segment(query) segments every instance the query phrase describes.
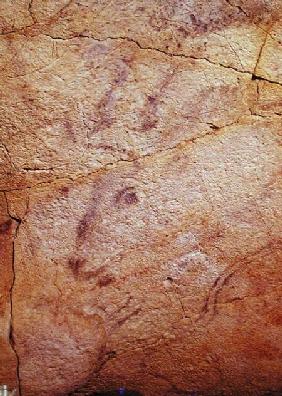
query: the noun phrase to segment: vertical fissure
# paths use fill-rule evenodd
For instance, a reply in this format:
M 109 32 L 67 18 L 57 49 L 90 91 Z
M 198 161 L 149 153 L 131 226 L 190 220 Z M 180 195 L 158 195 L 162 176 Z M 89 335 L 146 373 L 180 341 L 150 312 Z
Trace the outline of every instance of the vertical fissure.
M 263 51 L 266 45 L 268 37 L 270 34 L 271 28 L 272 30 L 272 24 L 265 32 L 265 36 L 262 43 L 260 50 L 258 54 L 257 60 L 252 74 L 254 75 L 252 76 L 256 76 L 258 67 L 263 53 Z
M 21 388 L 20 371 L 20 361 L 19 356 L 17 352 L 15 344 L 14 331 L 14 326 L 13 321 L 14 323 L 13 310 L 13 291 L 15 284 L 16 279 L 15 262 L 15 246 L 16 240 L 21 223 L 21 219 L 14 216 L 10 213 L 7 195 L 8 194 L 4 193 L 7 208 L 7 212 L 10 218 L 16 223 L 16 227 L 13 235 L 12 250 L 12 280 L 11 285 L 9 290 L 10 310 L 10 317 L 9 342 L 12 349 L 16 358 L 17 367 L 16 368 L 17 384 L 18 392 L 19 396 L 22 396 Z

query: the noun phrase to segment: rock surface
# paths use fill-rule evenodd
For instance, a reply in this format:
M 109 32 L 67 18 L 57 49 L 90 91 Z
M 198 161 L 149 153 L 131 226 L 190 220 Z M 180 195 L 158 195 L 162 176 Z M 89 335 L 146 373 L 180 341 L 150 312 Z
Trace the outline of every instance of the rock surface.
M 118 1 L 70 0 L 3 0 L 0 5 L 0 71 L 1 89 L 0 112 L 0 246 L 1 250 L 0 309 L 0 382 L 17 388 L 20 396 L 83 395 L 124 386 L 148 396 L 205 395 L 259 395 L 282 394 L 282 295 L 281 248 L 282 208 L 281 182 L 282 82 L 282 5 L 280 0 L 169 0 Z

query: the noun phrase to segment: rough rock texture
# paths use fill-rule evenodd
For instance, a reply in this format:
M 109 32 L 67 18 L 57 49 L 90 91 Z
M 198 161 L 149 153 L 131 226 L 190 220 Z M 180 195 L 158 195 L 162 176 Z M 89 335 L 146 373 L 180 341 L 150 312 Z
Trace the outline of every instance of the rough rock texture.
M 81 395 L 125 386 L 146 396 L 207 395 L 282 395 L 282 291 L 281 250 L 282 206 L 281 183 L 282 81 L 282 0 L 123 0 L 1 0 L 0 5 L 0 249 L 0 383 L 16 386 L 20 396 Z

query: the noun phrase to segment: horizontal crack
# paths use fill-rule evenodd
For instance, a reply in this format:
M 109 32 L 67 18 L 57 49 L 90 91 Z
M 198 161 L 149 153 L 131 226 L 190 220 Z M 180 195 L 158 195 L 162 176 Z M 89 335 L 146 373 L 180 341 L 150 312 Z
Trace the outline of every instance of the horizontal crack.
M 190 144 L 195 144 L 210 136 L 216 136 L 220 134 L 223 129 L 231 127 L 237 124 L 244 115 L 241 115 L 238 119 L 231 123 L 221 127 L 215 126 L 211 124 L 211 130 L 204 134 L 196 136 L 192 138 L 182 140 L 175 145 L 167 148 L 163 150 L 158 150 L 153 153 L 148 153 L 140 156 L 136 158 L 126 160 L 124 159 L 120 159 L 114 162 L 109 162 L 103 165 L 99 168 L 85 174 L 80 174 L 76 176 L 61 177 L 56 177 L 51 181 L 47 181 L 38 183 L 33 185 L 20 188 L 15 188 L 0 190 L 0 192 L 4 192 L 21 191 L 46 185 L 50 185 L 52 183 L 69 180 L 74 181 L 84 178 L 89 177 L 95 174 L 116 168 L 120 164 L 131 164 L 138 161 L 144 160 L 147 158 L 154 157 L 158 155 L 166 155 L 170 152 L 176 151 L 180 148 L 182 148 Z
M 123 36 L 110 36 L 103 38 L 98 38 L 91 35 L 84 34 L 80 34 L 74 35 L 70 37 L 54 36 L 50 34 L 44 33 L 39 34 L 50 38 L 54 40 L 68 41 L 79 38 L 86 38 L 94 40 L 94 41 L 103 42 L 110 40 L 126 41 L 134 44 L 141 50 L 154 51 L 163 54 L 172 58 L 178 58 L 191 60 L 204 61 L 212 65 L 235 71 L 235 72 L 243 74 L 250 76 L 252 80 L 259 79 L 271 83 L 275 84 L 282 85 L 280 82 L 266 78 L 256 74 L 257 67 L 262 54 L 263 48 L 266 42 L 266 39 L 270 32 L 266 32 L 265 40 L 261 47 L 257 61 L 253 72 L 239 69 L 233 66 L 229 66 L 219 62 L 215 62 L 210 59 L 206 57 L 197 57 L 193 55 L 187 55 L 183 53 L 175 53 L 168 51 L 163 50 L 155 47 L 147 46 L 143 46 L 135 39 L 129 37 Z M 20 31 L 9 31 L 1 34 L 4 35 L 14 33 L 26 35 Z M 17 77 L 24 77 L 25 75 L 14 76 Z M 34 71 L 41 71 L 39 69 Z M 32 25 L 27 27 L 34 26 Z
M 232 304 L 239 302 L 244 302 L 247 300 L 255 300 L 263 298 L 266 298 L 274 296 L 275 298 L 280 291 L 278 287 L 276 288 L 272 288 L 274 289 L 270 292 L 263 293 L 259 294 L 249 295 L 237 296 L 221 302 L 217 302 L 217 306 L 219 306 L 219 307 L 227 305 Z
M 43 168 L 35 168 L 27 167 L 23 167 L 22 169 L 27 172 L 40 172 L 53 171 L 54 169 L 53 167 Z
M 60 40 L 65 41 L 72 40 L 78 38 L 87 38 L 96 41 L 100 42 L 104 42 L 108 40 L 113 40 L 126 41 L 135 44 L 140 50 L 153 51 L 163 54 L 172 58 L 179 58 L 191 60 L 205 61 L 212 65 L 235 71 L 235 72 L 247 75 L 253 80 L 261 80 L 266 81 L 270 83 L 281 85 L 281 83 L 273 80 L 271 80 L 256 74 L 257 64 L 258 66 L 259 59 L 258 60 L 253 72 L 239 69 L 235 67 L 225 65 L 219 62 L 215 62 L 206 57 L 198 57 L 191 55 L 187 55 L 183 53 L 175 53 L 167 51 L 154 47 L 147 46 L 143 46 L 136 40 L 128 37 L 122 36 L 109 36 L 105 38 L 96 38 L 91 35 L 81 34 L 76 35 L 68 37 L 53 36 L 49 34 L 42 34 L 45 36 L 49 37 L 54 40 Z M 260 58 L 264 45 L 262 45 L 259 55 Z
M 44 33 L 43 35 L 55 40 L 60 40 L 65 41 L 72 40 L 78 38 L 86 38 L 91 39 L 95 41 L 104 42 L 108 40 L 112 40 L 125 41 L 135 44 L 140 50 L 154 51 L 165 55 L 173 58 L 174 57 L 185 59 L 201 60 L 210 63 L 210 64 L 232 70 L 236 72 L 246 74 L 252 76 L 251 72 L 238 69 L 234 67 L 225 65 L 219 62 L 212 62 L 209 58 L 203 57 L 198 57 L 191 55 L 187 55 L 183 53 L 175 53 L 168 51 L 163 50 L 155 47 L 147 46 L 143 46 L 135 39 L 130 38 L 125 36 L 110 36 L 103 38 L 97 38 L 91 35 L 83 34 L 74 35 L 70 37 L 53 36 L 49 34 Z
M 268 79 L 259 75 L 257 75 L 253 73 L 252 74 L 252 80 L 255 81 L 264 81 L 269 83 L 274 84 L 281 86 L 282 86 L 282 83 L 278 82 L 277 81 Z
M 120 159 L 114 162 L 109 162 L 94 170 L 84 174 L 72 175 L 67 176 L 69 177 L 56 177 L 52 180 L 38 183 L 30 186 L 26 186 L 21 188 L 16 188 L 4 189 L 0 190 L 2 192 L 22 191 L 35 188 L 40 187 L 54 183 L 64 181 L 76 181 L 80 179 L 86 178 L 105 171 L 109 171 L 115 168 L 121 164 L 132 164 L 132 163 L 144 160 L 148 158 L 153 158 L 158 155 L 166 155 L 170 152 L 176 151 L 180 148 L 183 148 L 190 144 L 196 144 L 201 141 L 210 136 L 216 136 L 220 135 L 222 130 L 229 128 L 239 123 L 240 119 L 246 115 L 242 115 L 235 121 L 229 124 L 225 125 L 221 127 L 211 125 L 211 130 L 203 135 L 199 135 L 195 137 L 187 139 L 182 140 L 175 145 L 167 148 L 163 150 L 158 150 L 153 153 L 145 154 L 133 159 L 128 160 Z M 265 117 L 261 115 L 253 113 L 254 114 L 248 115 L 250 117 L 254 117 L 269 118 L 272 116 Z M 275 114 L 275 116 L 279 116 L 281 114 Z

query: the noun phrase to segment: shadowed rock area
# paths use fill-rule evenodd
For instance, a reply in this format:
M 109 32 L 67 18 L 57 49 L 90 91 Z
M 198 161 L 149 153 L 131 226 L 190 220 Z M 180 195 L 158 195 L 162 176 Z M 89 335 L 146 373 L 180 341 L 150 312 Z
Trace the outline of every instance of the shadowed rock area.
M 113 395 L 159 396 L 282 395 L 282 243 L 281 144 L 282 118 L 282 5 L 280 0 L 132 0 L 102 1 L 90 0 L 5 0 L 0 3 L 0 280 L 0 382 L 16 389 L 19 396 Z

